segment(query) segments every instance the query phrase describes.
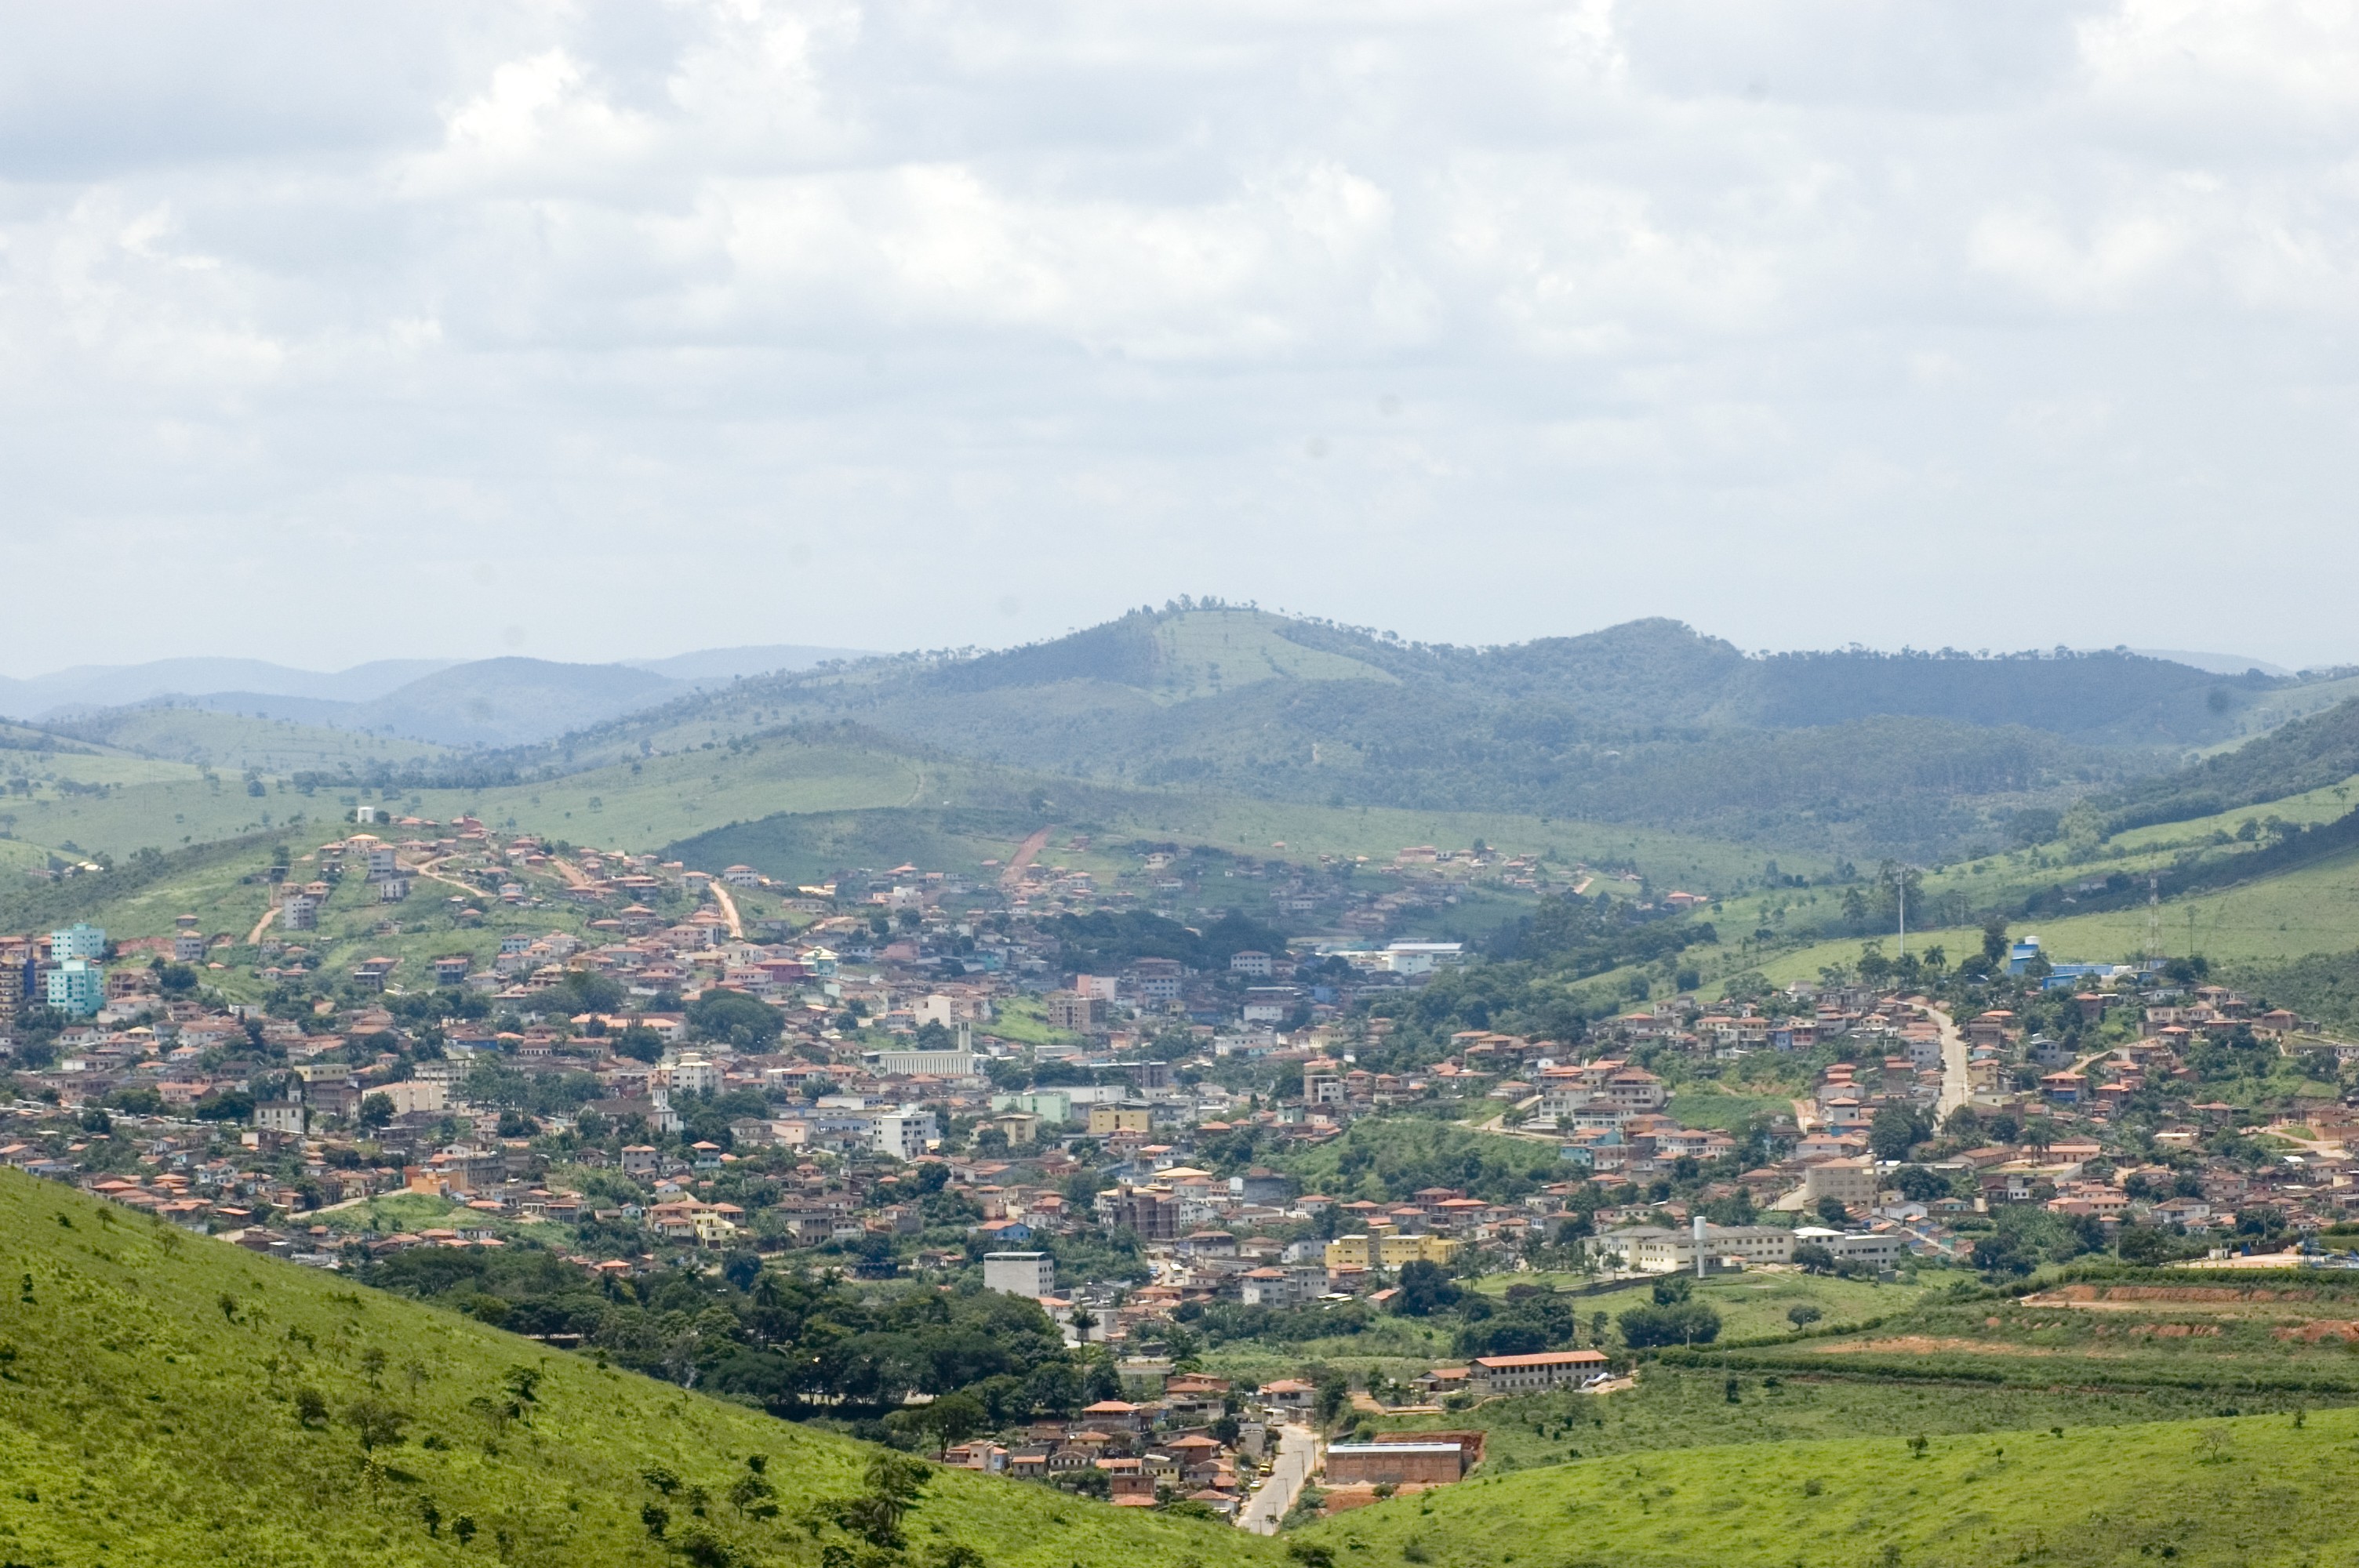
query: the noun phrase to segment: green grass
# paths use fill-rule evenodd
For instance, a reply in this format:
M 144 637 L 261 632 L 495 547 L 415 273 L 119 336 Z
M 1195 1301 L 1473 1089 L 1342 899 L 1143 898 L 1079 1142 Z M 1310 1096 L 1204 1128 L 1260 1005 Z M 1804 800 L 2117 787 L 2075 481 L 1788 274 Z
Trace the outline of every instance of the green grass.
M 457 1201 L 421 1193 L 399 1192 L 379 1195 L 348 1206 L 317 1213 L 312 1219 L 339 1231 L 372 1231 L 391 1234 L 447 1227 L 454 1215 L 465 1214 L 464 1206 Z
M 680 1549 L 701 1530 L 735 1563 L 815 1563 L 820 1548 L 788 1522 L 810 1502 L 859 1490 L 863 1445 L 558 1352 L 451 1315 L 186 1234 L 10 1172 L 0 1176 L 7 1304 L 0 1336 L 0 1559 L 25 1564 L 451 1564 L 496 1562 L 580 1568 L 695 1560 Z M 1021 1483 L 940 1471 L 904 1525 L 915 1563 L 952 1544 L 973 1548 L 991 1568 L 1061 1568 L 1081 1563 L 1219 1564 L 1280 1561 L 1274 1547 L 1225 1527 L 1118 1511 Z M 751 1457 L 761 1456 L 785 1511 L 774 1521 L 741 1518 L 724 1498 Z M 685 1490 L 670 1497 L 669 1551 L 650 1540 L 640 1509 L 663 1501 L 643 1477 L 660 1466 L 711 1495 L 699 1519 Z M 351 1413 L 370 1400 L 407 1413 L 400 1443 L 364 1454 Z M 307 1425 L 295 1401 L 315 1390 L 329 1414 Z M 529 1404 L 510 1392 L 517 1369 L 539 1375 Z
M 251 767 L 274 779 L 307 770 L 364 772 L 374 766 L 401 769 L 421 768 L 453 754 L 451 749 L 423 741 L 382 736 L 236 713 L 160 707 L 143 707 L 112 710 L 70 725 L 69 733 L 151 758 L 239 773 Z
M 1792 1116 L 1792 1096 L 1726 1093 L 1690 1082 L 1676 1087 L 1665 1110 L 1685 1127 L 1732 1131 L 1760 1117 Z
M 1136 863 L 1114 849 L 1136 839 L 1201 844 L 1258 859 L 1302 861 L 1358 857 L 1389 866 L 1400 848 L 1425 843 L 1462 849 L 1482 841 L 1506 853 L 1545 855 L 1561 875 L 1577 863 L 1637 866 L 1658 885 L 1710 890 L 1757 874 L 1765 849 L 1689 834 L 1508 814 L 1321 806 L 1186 791 L 1110 787 L 891 747 L 852 730 L 772 731 L 733 740 L 715 723 L 704 732 L 664 735 L 669 754 L 622 760 L 564 777 L 512 785 L 369 794 L 370 802 L 440 822 L 469 813 L 498 827 L 619 849 L 727 848 L 774 875 L 802 877 L 849 865 L 937 856 L 943 870 L 1004 858 L 1034 826 L 1101 839 L 1091 850 L 1056 853 L 1057 860 L 1108 877 Z M 147 758 L 107 747 L 95 756 L 13 753 L 34 782 L 33 794 L 0 803 L 0 828 L 35 845 L 124 855 L 143 845 L 167 849 L 268 829 L 324 838 L 365 792 L 324 788 L 306 796 L 286 782 L 295 770 L 430 761 L 440 752 L 421 743 L 376 740 L 258 719 L 160 709 L 114 717 L 109 732 L 157 752 Z M 1530 900 L 1512 890 L 1469 888 L 1434 920 L 1473 931 L 1521 912 Z M 1809 854 L 1778 850 L 1788 867 L 1815 873 L 1825 867 Z M 265 793 L 249 795 L 238 769 L 259 766 Z M 109 787 L 105 795 L 60 792 L 60 781 Z M 1222 886 L 1241 898 L 1266 888 Z M 1332 656 L 1294 648 L 1313 662 Z
M 1284 619 L 1254 610 L 1199 610 L 1167 618 L 1155 626 L 1156 661 L 1153 695 L 1161 701 L 1181 701 L 1211 696 L 1269 680 L 1366 680 L 1397 685 L 1398 677 L 1358 659 L 1295 643 L 1277 633 Z
M 1262 1383 L 1299 1374 L 1307 1365 L 1317 1364 L 1341 1368 L 1363 1386 L 1374 1378 L 1406 1379 L 1419 1375 L 1438 1362 L 1451 1359 L 1451 1324 L 1384 1316 L 1362 1333 L 1280 1345 L 1256 1340 L 1233 1341 L 1203 1353 L 1205 1370 L 1242 1382 Z
M 2314 953 L 2347 950 L 2359 945 L 2359 851 L 2351 851 L 2267 879 L 2164 901 L 2159 907 L 2159 935 L 2166 955 L 2183 956 L 2192 948 L 2216 963 L 2274 962 Z M 2143 907 L 2015 924 L 2016 935 L 2037 935 L 2051 961 L 2116 962 L 2137 957 L 2147 942 L 2147 911 Z M 1846 938 L 1791 950 L 1757 966 L 1775 983 L 1816 979 L 1821 967 L 1845 964 L 1858 957 L 1863 940 Z M 1939 943 L 1952 961 L 1980 947 L 1980 928 L 1953 927 L 1910 933 L 1912 952 Z M 1883 945 L 1887 955 L 1897 950 L 1888 937 Z
M 2359 1530 L 2359 1496 L 2344 1479 L 2359 1449 L 2359 1411 L 2333 1410 L 2227 1420 L 2098 1426 L 2065 1422 L 2061 1437 L 2043 1430 L 1945 1433 L 1938 1404 L 1928 1401 L 1921 1454 L 1898 1435 L 1685 1449 L 1595 1458 L 1471 1482 L 1353 1511 L 1312 1528 L 1309 1537 L 1342 1561 L 1374 1567 L 1407 1562 L 1483 1568 L 1516 1563 L 1781 1568 L 1788 1564 L 2047 1564 L 2260 1563 L 2310 1563 Z
M 1518 1179 L 1542 1184 L 1569 1179 L 1574 1169 L 1562 1160 L 1557 1140 L 1517 1138 L 1416 1117 L 1396 1117 L 1358 1120 L 1343 1134 L 1306 1153 L 1285 1158 L 1283 1165 L 1310 1190 L 1345 1200 L 1403 1201 L 1426 1186 L 1451 1186 L 1481 1195 L 1502 1194 Z
M 2057 1385 L 1899 1384 L 1841 1376 L 1736 1373 L 1736 1400 L 1728 1400 L 1729 1373 L 1655 1366 L 1644 1369 L 1635 1388 L 1603 1396 L 1559 1393 L 1489 1400 L 1462 1411 L 1380 1419 L 1373 1424 L 1387 1431 L 1479 1429 L 1485 1433 L 1485 1476 L 1608 1455 L 1741 1444 L 1780 1444 L 1877 1435 L 1891 1437 L 2093 1426 L 2213 1417 L 2225 1406 L 2218 1393 L 2166 1388 L 2096 1390 Z M 2234 1395 L 2234 1408 L 2245 1413 L 2321 1407 L 2319 1395 L 2279 1393 Z
M 1960 1277 L 1944 1271 L 1924 1271 L 1916 1283 L 1882 1284 L 1794 1272 L 1748 1272 L 1711 1278 L 1694 1286 L 1695 1297 L 1711 1304 L 1723 1317 L 1722 1340 L 1745 1340 L 1793 1335 L 1795 1330 L 1788 1314 L 1795 1306 L 1812 1306 L 1820 1312 L 1819 1328 L 1889 1317 L 1914 1309 L 1929 1292 Z M 1576 1289 L 1588 1281 L 1577 1274 L 1530 1272 L 1486 1274 L 1473 1288 L 1497 1296 L 1518 1285 L 1544 1285 L 1561 1290 Z M 1578 1299 L 1572 1304 L 1584 1324 L 1593 1312 L 1604 1312 L 1611 1317 L 1647 1300 L 1648 1286 L 1643 1283 Z

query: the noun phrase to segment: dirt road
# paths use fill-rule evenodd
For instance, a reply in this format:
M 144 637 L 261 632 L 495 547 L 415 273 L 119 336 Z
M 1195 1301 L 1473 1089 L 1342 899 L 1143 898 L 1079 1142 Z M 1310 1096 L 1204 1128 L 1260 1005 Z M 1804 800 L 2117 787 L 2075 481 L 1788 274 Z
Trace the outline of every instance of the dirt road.
M 1925 1012 L 1940 1032 L 1943 1066 L 1943 1083 L 1937 1108 L 1941 1119 L 1970 1102 L 1972 1091 L 1967 1043 L 1950 1014 L 1929 1007 Z
M 999 879 L 1002 892 L 1011 893 L 1020 887 L 1023 874 L 1045 846 L 1051 829 L 1044 827 L 1027 838 L 1011 858 Z
M 734 938 L 743 939 L 744 928 L 739 910 L 725 883 L 716 876 L 707 883 L 714 896 L 726 921 L 729 934 Z

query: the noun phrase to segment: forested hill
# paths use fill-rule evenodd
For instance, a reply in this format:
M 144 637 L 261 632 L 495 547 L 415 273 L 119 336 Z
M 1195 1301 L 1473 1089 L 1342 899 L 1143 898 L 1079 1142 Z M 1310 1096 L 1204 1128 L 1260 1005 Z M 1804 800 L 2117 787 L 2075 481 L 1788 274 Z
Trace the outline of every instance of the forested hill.
M 1643 733 L 1661 725 L 1762 728 L 1824 726 L 1888 716 L 1930 718 L 1976 726 L 2021 726 L 2100 745 L 2197 744 L 2236 733 L 2237 716 L 2256 696 L 2287 683 L 2256 674 L 2227 678 L 2169 661 L 2120 651 L 2022 653 L 1992 656 L 1954 652 L 1890 654 L 1858 648 L 1747 657 L 1729 643 L 1671 621 L 1651 618 L 1583 635 L 1487 648 L 1407 645 L 1314 622 L 1281 622 L 1273 634 L 1370 662 L 1408 683 L 1437 683 L 1495 699 L 1543 701 L 1572 708 L 1597 734 Z
M 2310 790 L 2331 786 L 2359 773 L 2359 698 L 2309 718 L 2295 720 L 2268 735 L 2173 773 L 2147 780 L 2098 800 L 2108 831 L 2185 820 L 2277 800 Z
M 2023 838 L 2093 790 L 2143 801 L 2147 780 L 2177 767 L 2190 751 L 2256 733 L 2334 687 L 2255 673 L 2224 678 L 2184 664 L 2120 651 L 1982 655 L 1844 651 L 1756 656 L 1670 620 L 1638 620 L 1593 633 L 1486 648 L 1413 643 L 1391 635 L 1215 603 L 1180 601 L 1022 649 L 869 659 L 744 679 L 581 727 L 554 742 L 442 759 L 433 770 L 473 777 L 543 778 L 776 732 L 860 734 L 896 754 L 971 759 L 1065 782 L 1206 791 L 1324 806 L 1492 810 L 1679 829 L 1837 856 L 1937 856 Z
M 2255 701 L 2288 683 L 2256 675 L 2224 679 L 2185 665 L 2120 652 L 1982 656 L 1841 652 L 1755 657 L 1670 620 L 1643 620 L 1589 634 L 1484 649 L 1410 643 L 1388 635 L 1217 604 L 1185 603 L 1129 615 L 1047 643 L 981 655 L 888 660 L 754 680 L 570 739 L 577 755 L 609 755 L 788 722 L 850 722 L 904 744 L 1108 783 L 1198 788 L 1324 805 L 1499 809 L 1681 828 L 1846 853 L 1940 853 L 1971 842 L 2004 843 L 2024 807 L 2038 821 L 2092 788 L 2117 788 L 2176 764 L 2188 748 L 2234 737 Z

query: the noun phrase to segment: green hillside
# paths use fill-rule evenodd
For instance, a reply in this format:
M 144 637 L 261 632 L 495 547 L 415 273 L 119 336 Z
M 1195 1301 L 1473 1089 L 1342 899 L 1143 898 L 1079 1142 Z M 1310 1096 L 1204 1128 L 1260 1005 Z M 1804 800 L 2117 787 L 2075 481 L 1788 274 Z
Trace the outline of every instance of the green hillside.
M 1314 1527 L 1308 1535 L 1340 1563 L 1487 1568 L 1517 1563 L 1768 1568 L 1788 1565 L 2044 1564 L 2312 1563 L 2359 1530 L 2359 1496 L 2343 1482 L 2359 1438 L 2359 1411 L 2340 1410 L 2194 1422 L 1946 1435 L 1898 1436 L 1625 1454 L 1467 1483 L 1356 1510 Z M 1748 1379 L 1736 1390 L 1744 1400 L 1778 1398 Z
M 2359 850 L 2348 850 L 2278 874 L 2161 902 L 2154 926 L 2165 957 L 2181 957 L 2196 951 L 2213 963 L 2265 964 L 2316 953 L 2339 952 L 2359 946 Z M 2045 954 L 2056 961 L 2118 962 L 2140 957 L 2149 939 L 2148 911 L 2141 903 L 2108 911 L 2014 918 L 2016 932 L 2039 935 Z M 1777 982 L 1816 979 L 1821 967 L 1845 963 L 1860 955 L 1861 937 L 1835 938 L 1788 951 L 1756 964 L 1764 974 Z M 1908 944 L 1915 952 L 1940 944 L 1951 960 L 1980 946 L 1980 926 L 1958 925 L 1919 928 L 1913 923 Z M 1878 933 L 1887 954 L 1895 950 L 1891 935 Z
M 391 769 L 415 772 L 451 754 L 447 748 L 427 742 L 233 712 L 165 706 L 146 706 L 114 709 L 59 726 L 60 732 L 116 747 L 147 757 L 241 773 L 250 767 L 274 778 L 304 771 Z
M 565 741 L 570 756 L 603 761 L 693 747 L 788 722 L 854 722 L 895 739 L 1006 766 L 1117 784 L 1174 785 L 1266 799 L 1419 810 L 1484 811 L 1641 825 L 1834 854 L 1951 854 L 1978 840 L 2002 844 L 2018 811 L 2059 812 L 2093 787 L 2126 793 L 2198 748 L 2231 742 L 2310 710 L 2339 690 L 2331 680 L 2223 679 L 2176 663 L 2122 653 L 1984 657 L 1843 652 L 1747 657 L 1729 643 L 1661 619 L 1500 648 L 1442 647 L 1239 607 L 1182 601 L 1027 647 L 967 656 L 898 656 L 746 680 L 591 728 Z
M 192 1236 L 13 1173 L 0 1173 L 0 1227 L 8 1281 L 0 1346 L 0 1560 L 34 1568 L 68 1564 L 429 1564 L 495 1562 L 578 1568 L 604 1564 L 812 1564 L 835 1559 L 883 1565 L 1203 1565 L 1281 1561 L 1273 1547 L 1224 1526 L 1120 1511 L 1024 1484 L 931 1469 L 898 1529 L 906 1547 L 878 1552 L 825 1523 L 813 1535 L 798 1523 L 814 1503 L 861 1497 L 873 1449 L 544 1347 L 473 1322 Z
M 2299 718 L 2245 745 L 2210 756 L 2186 770 L 2148 780 L 2097 800 L 2109 828 L 2170 822 L 2268 803 L 2297 793 L 2329 786 L 2359 773 L 2359 700 L 2347 700 L 2314 714 Z
M 1037 827 L 1100 839 L 1093 854 L 1057 853 L 1056 862 L 1105 875 L 1136 865 L 1136 843 L 1201 844 L 1244 856 L 1298 862 L 1361 856 L 1388 864 L 1402 848 L 1421 844 L 1464 849 L 1480 840 L 1505 854 L 1538 854 L 1565 869 L 1580 861 L 1601 867 L 1636 866 L 1662 888 L 1726 889 L 1759 876 L 1762 858 L 1757 848 L 1670 832 L 1495 813 L 1466 813 L 1321 807 L 1196 793 L 1110 790 L 1049 780 L 1022 790 L 1001 787 L 961 792 L 986 803 L 968 806 L 786 813 L 728 826 L 669 845 L 667 854 L 709 871 L 742 861 L 781 880 L 803 881 L 833 869 L 910 860 L 927 867 L 974 871 L 986 860 L 1003 860 Z M 1781 862 L 1798 872 L 1824 871 L 1822 860 L 1791 853 Z

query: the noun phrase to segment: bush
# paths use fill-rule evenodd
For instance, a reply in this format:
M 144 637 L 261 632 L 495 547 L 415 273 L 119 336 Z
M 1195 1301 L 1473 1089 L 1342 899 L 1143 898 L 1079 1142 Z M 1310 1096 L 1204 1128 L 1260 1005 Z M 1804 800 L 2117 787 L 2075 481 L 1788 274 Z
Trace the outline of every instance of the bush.
M 1701 1303 L 1689 1302 L 1667 1306 L 1641 1306 L 1623 1313 L 1617 1320 L 1625 1344 L 1634 1349 L 1712 1343 L 1721 1329 L 1721 1316 L 1710 1306 Z

